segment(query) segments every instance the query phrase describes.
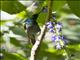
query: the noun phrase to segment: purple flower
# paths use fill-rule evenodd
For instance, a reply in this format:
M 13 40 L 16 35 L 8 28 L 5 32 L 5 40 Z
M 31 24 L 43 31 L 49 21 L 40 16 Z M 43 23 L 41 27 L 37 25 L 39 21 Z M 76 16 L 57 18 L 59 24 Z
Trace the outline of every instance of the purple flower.
M 46 25 L 48 25 L 52 24 L 52 22 L 47 22 Z
M 62 31 L 62 24 L 58 23 L 56 26 L 58 32 Z
M 51 32 L 53 33 L 54 31 L 52 28 L 48 31 Z
M 47 25 L 47 28 L 49 28 L 49 32 L 54 33 L 54 34 L 51 38 L 52 41 L 54 42 L 56 49 L 61 49 L 66 43 L 65 37 L 63 36 L 61 36 L 63 35 L 59 33 L 62 31 L 62 23 L 58 22 L 57 21 L 57 25 L 55 22 L 49 22 L 45 25 Z
M 65 38 L 64 36 L 61 37 L 63 41 Z
M 56 26 L 56 28 L 60 29 L 61 27 L 62 29 L 62 23 L 58 22 Z
M 61 37 L 61 38 L 64 42 L 64 44 L 67 44 L 68 42 L 64 36 Z
M 58 42 L 56 45 L 56 49 L 61 49 L 61 46 Z
M 61 39 L 61 36 L 58 36 L 58 39 Z
M 62 25 L 57 24 L 56 27 L 57 28 L 59 29 L 62 28 Z
M 57 24 L 62 26 L 62 24 L 63 23 L 59 22 Z
M 54 41 L 58 38 L 56 37 L 55 35 L 51 37 L 51 40 Z
M 61 39 L 60 36 L 57 36 L 55 35 L 51 37 L 51 40 L 57 42 L 55 41 L 59 41 Z
M 50 24 L 46 27 L 49 28 L 53 28 L 53 26 L 54 25 Z

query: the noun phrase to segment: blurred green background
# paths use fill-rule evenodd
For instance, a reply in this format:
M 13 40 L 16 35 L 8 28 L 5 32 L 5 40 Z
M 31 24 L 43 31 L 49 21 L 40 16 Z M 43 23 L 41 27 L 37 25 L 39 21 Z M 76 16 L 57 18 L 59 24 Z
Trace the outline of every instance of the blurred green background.
M 31 48 L 33 47 L 28 43 L 27 36 L 27 34 L 24 29 L 23 25 L 24 23 L 23 24 L 24 19 L 31 16 L 31 15 L 40 11 L 42 7 L 46 6 L 48 4 L 48 0 L 23 0 L 25 1 L 19 0 L 12 0 L 14 1 L 6 0 L 1 0 L 0 3 L 1 4 L 0 7 L 0 19 L 1 17 L 0 22 L 0 59 L 3 60 L 29 60 Z M 72 0 L 74 1 L 70 0 L 72 1 L 66 0 L 54 0 L 53 2 L 53 6 L 52 8 L 53 12 L 56 12 L 56 19 L 61 22 L 63 23 L 63 28 L 62 30 L 63 34 L 66 38 L 67 42 L 67 46 L 66 47 L 67 51 L 66 53 L 63 49 L 61 50 L 57 50 L 54 48 L 54 44 L 55 43 L 51 42 L 49 32 L 47 32 L 43 41 L 41 45 L 41 47 L 39 53 L 37 57 L 37 60 L 67 60 L 66 58 L 66 54 L 69 54 L 70 58 L 70 60 L 80 60 L 80 1 L 78 0 L 76 1 Z M 39 17 L 38 17 L 37 21 L 40 27 L 42 28 L 43 24 L 44 26 L 46 15 L 47 17 L 47 12 L 43 13 L 40 13 Z M 33 10 L 36 8 L 32 6 L 35 2 L 39 2 L 38 8 L 37 8 L 34 13 Z M 31 9 L 32 7 L 32 11 Z

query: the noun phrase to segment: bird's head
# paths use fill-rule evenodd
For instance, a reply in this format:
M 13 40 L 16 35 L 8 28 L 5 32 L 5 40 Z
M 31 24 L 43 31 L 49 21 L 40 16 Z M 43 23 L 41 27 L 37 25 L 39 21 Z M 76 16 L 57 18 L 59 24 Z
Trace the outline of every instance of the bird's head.
M 28 19 L 25 20 L 25 24 L 30 25 L 34 24 L 33 23 L 33 20 L 28 18 Z
M 24 21 L 25 23 L 25 27 L 27 28 L 32 26 L 33 24 L 33 20 L 29 18 Z

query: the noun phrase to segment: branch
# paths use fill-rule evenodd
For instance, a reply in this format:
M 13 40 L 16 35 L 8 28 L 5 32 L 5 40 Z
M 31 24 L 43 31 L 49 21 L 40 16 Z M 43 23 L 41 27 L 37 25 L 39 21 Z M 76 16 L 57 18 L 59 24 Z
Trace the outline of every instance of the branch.
M 52 1 L 50 0 L 48 2 L 48 14 L 46 19 L 45 26 L 44 25 L 40 35 L 37 39 L 35 43 L 32 48 L 31 53 L 30 60 L 36 60 L 37 57 L 36 57 L 38 53 L 38 51 L 40 47 L 42 41 L 45 35 L 47 29 L 46 24 L 49 20 L 50 21 L 51 16 L 52 12 L 52 8 L 51 10 L 52 6 Z

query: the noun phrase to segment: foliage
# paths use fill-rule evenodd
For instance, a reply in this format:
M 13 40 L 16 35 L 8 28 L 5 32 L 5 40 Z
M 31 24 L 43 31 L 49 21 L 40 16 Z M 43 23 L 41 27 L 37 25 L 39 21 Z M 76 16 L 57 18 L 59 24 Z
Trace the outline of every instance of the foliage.
M 28 60 L 30 56 L 30 52 L 32 47 L 32 45 L 28 43 L 27 33 L 25 32 L 24 27 L 24 22 L 25 18 L 29 18 L 31 17 L 30 14 L 32 15 L 39 12 L 42 8 L 43 7 L 48 5 L 48 0 L 41 1 L 39 0 L 36 2 L 40 2 L 38 8 L 40 8 L 35 10 L 38 11 L 34 13 L 27 10 L 28 7 L 30 7 L 30 6 L 26 7 L 26 4 L 24 5 L 20 2 L 17 0 L 12 1 L 8 0 L 1 0 L 0 2 L 1 6 L 0 7 L 1 7 L 1 11 L 4 11 L 8 13 L 9 14 L 15 14 L 16 16 L 16 18 L 12 19 L 7 19 L 9 20 L 5 19 L 6 20 L 2 19 L 1 18 L 0 25 L 0 47 L 1 45 L 0 50 L 1 50 L 0 54 L 0 58 L 3 60 Z M 52 7 L 53 13 L 56 12 L 55 14 L 56 16 L 57 21 L 62 21 L 63 25 L 63 36 L 64 34 L 66 38 L 68 43 L 67 48 L 66 46 L 67 52 L 64 51 L 64 49 L 60 50 L 56 50 L 53 46 L 54 46 L 54 43 L 49 40 L 50 37 L 48 37 L 50 35 L 48 34 L 47 33 L 50 33 L 48 32 L 47 31 L 46 35 L 42 43 L 41 44 L 40 50 L 38 55 L 37 60 L 63 60 L 67 57 L 64 56 L 68 53 L 69 54 L 71 58 L 70 60 L 80 60 L 80 32 L 80 10 L 79 12 L 80 8 L 80 1 L 76 1 L 62 0 L 54 0 L 53 3 L 53 9 Z M 47 12 L 41 12 L 39 15 L 38 19 L 37 17 L 37 22 L 41 28 L 45 23 L 45 21 L 47 16 Z M 70 14 L 76 15 L 78 17 L 74 17 L 71 15 L 73 17 L 70 17 Z M 24 1 L 27 2 L 26 0 Z M 68 12 L 69 10 L 69 14 Z M 47 40 L 47 36 L 48 38 Z M 63 11 L 64 10 L 66 11 Z M 58 16 L 60 17 L 57 17 Z M 69 17 L 66 17 L 67 16 Z
M 1 5 L 1 8 L 2 10 L 7 12 L 11 14 L 15 14 L 21 12 L 23 9 L 24 11 L 26 7 L 22 5 L 22 4 L 15 0 L 16 1 L 0 1 Z

